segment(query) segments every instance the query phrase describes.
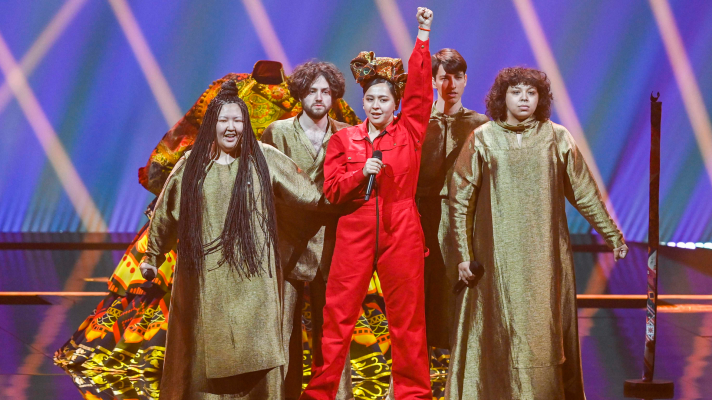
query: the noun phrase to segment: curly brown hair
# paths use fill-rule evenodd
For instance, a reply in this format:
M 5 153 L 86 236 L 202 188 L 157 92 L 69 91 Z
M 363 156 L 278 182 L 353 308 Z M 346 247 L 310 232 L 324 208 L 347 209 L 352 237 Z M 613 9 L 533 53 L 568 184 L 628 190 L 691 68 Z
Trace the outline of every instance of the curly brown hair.
M 314 61 L 309 61 L 297 66 L 287 80 L 288 88 L 292 96 L 300 100 L 308 95 L 311 84 L 320 76 L 324 76 L 328 83 L 330 88 L 332 97 L 334 101 L 343 97 L 345 90 L 345 80 L 343 75 L 334 64 L 328 62 Z
M 528 85 L 536 88 L 539 95 L 538 103 L 534 114 L 534 118 L 539 121 L 545 121 L 550 118 L 553 98 L 551 91 L 550 82 L 545 72 L 534 69 L 519 66 L 501 69 L 485 99 L 486 109 L 486 114 L 495 121 L 501 121 L 506 120 L 507 115 L 506 98 L 507 89 L 511 86 L 515 86 L 522 84 Z

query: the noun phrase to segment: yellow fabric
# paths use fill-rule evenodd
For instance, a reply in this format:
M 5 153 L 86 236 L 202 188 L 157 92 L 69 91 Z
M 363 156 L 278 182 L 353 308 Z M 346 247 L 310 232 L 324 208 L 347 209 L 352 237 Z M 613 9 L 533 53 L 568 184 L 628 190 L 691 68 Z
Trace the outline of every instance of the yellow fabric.
M 547 121 L 534 123 L 522 132 L 522 146 L 517 145 L 516 132 L 490 122 L 478 128 L 465 144 L 457 160 L 449 189 L 451 232 L 448 266 L 452 277 L 457 280 L 457 264 L 463 261 L 477 261 L 485 267 L 485 274 L 474 289 L 467 289 L 458 299 L 458 324 L 446 392 L 450 399 L 510 399 L 515 398 L 584 399 L 577 328 L 577 317 L 574 266 L 565 212 L 565 199 L 569 200 L 604 238 L 609 247 L 616 248 L 624 243 L 623 237 L 608 213 L 595 182 L 570 133 L 562 126 Z M 567 395 L 551 395 L 551 389 L 528 385 L 534 375 L 558 365 L 562 368 L 562 383 Z

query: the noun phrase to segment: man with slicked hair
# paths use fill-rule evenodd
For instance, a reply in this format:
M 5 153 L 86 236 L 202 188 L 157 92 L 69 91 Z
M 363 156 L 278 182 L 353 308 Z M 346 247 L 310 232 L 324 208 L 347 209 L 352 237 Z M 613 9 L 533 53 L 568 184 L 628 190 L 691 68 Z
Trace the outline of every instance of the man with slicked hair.
M 286 400 L 300 397 L 303 377 L 302 362 L 301 316 L 305 282 L 309 282 L 312 322 L 312 365 L 321 359 L 321 342 L 326 283 L 334 248 L 336 227 L 339 215 L 337 206 L 330 205 L 318 211 L 297 212 L 285 204 L 277 203 L 279 243 L 285 280 L 284 287 L 284 334 L 288 357 L 285 382 Z M 287 83 L 292 96 L 300 100 L 303 110 L 295 117 L 274 122 L 263 132 L 262 142 L 274 146 L 288 156 L 322 188 L 324 180 L 324 162 L 327 146 L 332 135 L 349 125 L 332 119 L 329 115 L 332 106 L 344 96 L 345 82 L 343 75 L 333 64 L 326 62 L 309 61 L 296 67 Z M 337 395 L 338 400 L 352 399 L 350 359 L 347 357 Z

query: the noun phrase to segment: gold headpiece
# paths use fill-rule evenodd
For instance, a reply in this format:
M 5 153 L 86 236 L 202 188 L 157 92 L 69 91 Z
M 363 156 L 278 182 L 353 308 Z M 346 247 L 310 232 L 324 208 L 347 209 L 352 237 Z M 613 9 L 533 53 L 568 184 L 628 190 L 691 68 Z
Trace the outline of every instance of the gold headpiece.
M 394 85 L 397 97 L 396 102 L 398 103 L 402 97 L 405 87 L 407 79 L 407 74 L 404 70 L 402 60 L 398 58 L 382 57 L 375 57 L 374 52 L 370 52 L 362 51 L 359 55 L 350 62 L 350 67 L 354 77 L 359 84 L 363 87 L 366 82 L 375 78 L 382 78 L 388 80 Z

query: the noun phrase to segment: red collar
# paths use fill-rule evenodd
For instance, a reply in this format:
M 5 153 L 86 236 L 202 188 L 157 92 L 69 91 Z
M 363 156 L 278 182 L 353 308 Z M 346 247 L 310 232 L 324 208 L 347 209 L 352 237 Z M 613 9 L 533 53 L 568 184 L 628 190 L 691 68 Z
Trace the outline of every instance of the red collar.
M 351 139 L 356 140 L 369 140 L 368 129 L 368 118 L 360 124 L 356 126 L 358 127 L 357 134 Z M 395 130 L 397 121 L 399 121 L 400 114 L 398 114 L 393 120 L 386 128 L 378 137 L 384 136 L 386 134 L 392 137 L 394 136 L 393 131 Z

